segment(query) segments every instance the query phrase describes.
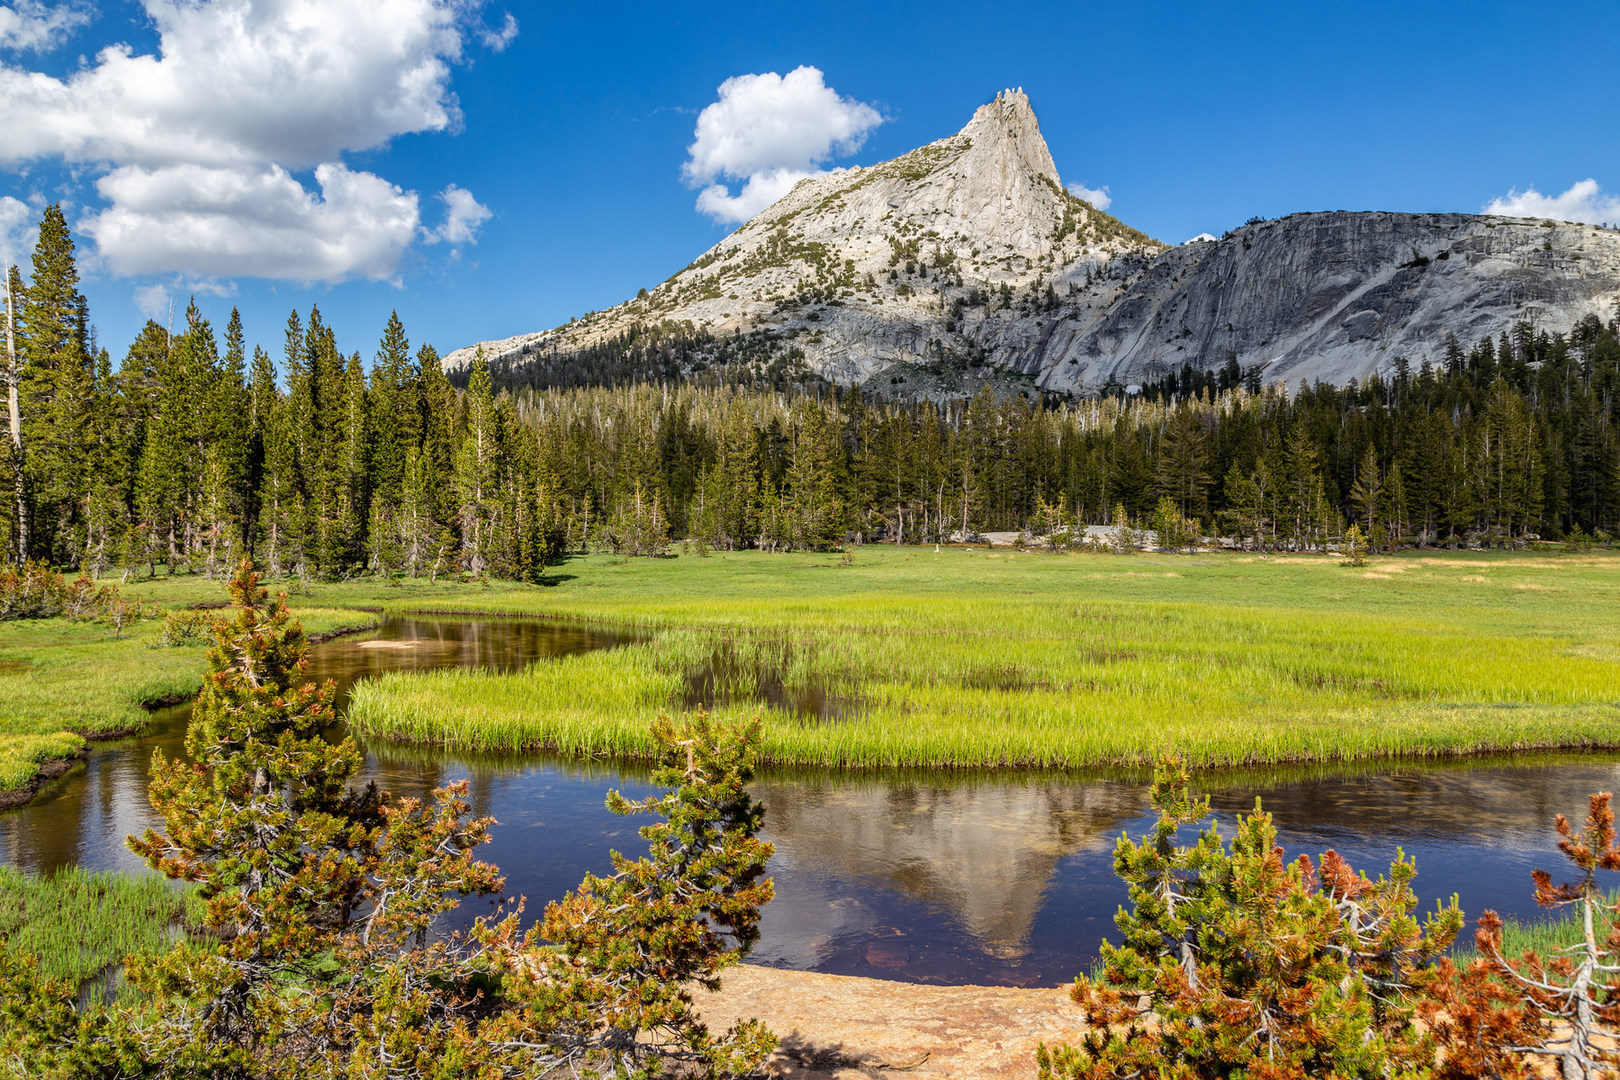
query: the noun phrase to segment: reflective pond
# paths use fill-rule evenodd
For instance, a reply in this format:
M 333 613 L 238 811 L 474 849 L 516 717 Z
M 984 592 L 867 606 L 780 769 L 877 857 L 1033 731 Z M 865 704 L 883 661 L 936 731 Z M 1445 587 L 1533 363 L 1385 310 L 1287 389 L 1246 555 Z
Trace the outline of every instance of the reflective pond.
M 754 961 L 812 970 L 926 982 L 1058 985 L 1091 963 L 1125 893 L 1111 870 L 1113 845 L 1123 829 L 1139 835 L 1149 824 L 1145 773 L 832 772 L 766 769 L 753 787 L 765 807 L 777 896 L 766 912 Z M 1558 869 L 1551 823 L 1558 812 L 1580 817 L 1589 791 L 1613 789 L 1620 775 L 1620 756 L 1568 754 L 1441 763 L 1214 772 L 1198 776 L 1224 822 L 1263 797 L 1291 854 L 1334 848 L 1375 878 L 1400 847 L 1416 859 L 1425 905 L 1456 893 L 1471 916 L 1488 907 L 1519 916 L 1534 916 L 1529 873 L 1536 866 Z M 558 760 L 541 756 L 489 757 L 375 743 L 366 746 L 371 774 L 395 794 L 421 794 L 452 779 L 468 779 L 473 806 L 501 822 L 484 854 L 506 872 L 508 894 L 528 896 L 532 913 L 576 884 L 585 871 L 607 872 L 609 848 L 639 854 L 638 820 L 615 817 L 602 804 L 610 786 L 637 797 L 649 791 L 646 770 L 631 764 Z M 36 872 L 66 865 L 142 870 L 122 839 L 156 822 L 144 795 L 151 750 L 178 754 L 190 706 L 162 710 L 151 731 L 139 739 L 95 745 L 89 758 L 21 809 L 0 815 L 0 859 Z M 357 680 L 391 670 L 458 666 L 546 671 L 544 659 L 616 645 L 622 639 L 598 628 L 538 620 L 390 619 L 374 634 L 317 645 L 311 652 L 311 676 L 337 679 L 341 693 Z M 463 905 L 461 920 L 488 909 L 480 902 Z

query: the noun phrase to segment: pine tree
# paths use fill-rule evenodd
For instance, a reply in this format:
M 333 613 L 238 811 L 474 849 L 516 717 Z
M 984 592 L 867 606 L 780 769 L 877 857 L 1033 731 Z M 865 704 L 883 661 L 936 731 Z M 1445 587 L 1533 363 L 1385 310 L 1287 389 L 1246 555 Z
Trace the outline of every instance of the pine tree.
M 1205 434 L 1197 413 L 1192 406 L 1184 404 L 1173 413 L 1165 429 L 1159 452 L 1156 473 L 1157 484 L 1160 494 L 1171 499 L 1182 517 L 1202 517 L 1207 508 L 1207 490 L 1210 484 Z
M 30 398 L 48 405 L 55 395 L 57 381 L 66 370 L 85 365 L 87 343 L 83 340 L 75 247 L 59 204 L 50 204 L 43 213 L 33 259 L 31 280 L 24 294 L 21 342 L 25 366 L 23 381 Z
M 438 475 L 428 454 L 412 447 L 406 455 L 402 501 L 393 521 L 397 530 L 400 565 L 406 575 L 415 577 L 426 573 L 431 579 L 447 570 L 455 555 L 455 539 L 449 528 L 438 519 L 439 491 Z
M 1037 1057 L 1042 1079 L 1128 1076 L 1172 1080 L 1254 1076 L 1283 1080 L 1325 1077 L 1424 1075 L 1435 1061 L 1435 1042 L 1415 1023 L 1417 1000 L 1463 923 L 1455 903 L 1417 922 L 1414 865 L 1401 854 L 1376 884 L 1354 870 L 1335 852 L 1285 863 L 1272 818 L 1260 808 L 1240 817 L 1229 845 L 1212 825 L 1191 848 L 1175 843 L 1179 829 L 1208 819 L 1208 803 L 1190 796 L 1186 771 L 1174 762 L 1162 762 L 1150 794 L 1159 822 L 1139 843 L 1122 836 L 1115 852 L 1115 873 L 1129 884 L 1132 907 L 1117 914 L 1121 945 L 1104 944 L 1101 975 L 1077 978 L 1073 991 L 1089 1029 L 1078 1046 L 1041 1047 Z
M 170 574 L 174 572 L 181 555 L 182 517 L 186 475 L 193 460 L 190 453 L 192 439 L 187 428 L 188 411 L 183 404 L 188 388 L 176 360 L 179 351 L 171 346 L 165 351 L 156 374 L 160 397 L 148 419 L 134 490 L 136 513 L 142 528 L 150 538 L 150 549 L 162 550 Z
M 1506 380 L 1498 378 L 1490 387 L 1478 433 L 1476 480 L 1485 524 L 1502 536 L 1515 537 L 1539 524 L 1541 507 L 1542 467 L 1534 421 L 1521 396 L 1510 387 Z
M 688 515 L 695 527 L 689 532 L 710 547 L 733 551 L 746 545 L 757 532 L 758 444 L 755 429 L 739 399 L 728 404 L 716 435 L 713 460 L 704 470 L 699 483 L 697 512 Z
M 1364 535 L 1371 536 L 1379 522 L 1380 501 L 1385 487 L 1380 474 L 1376 450 L 1370 443 L 1363 456 L 1351 493 L 1351 502 L 1359 511 L 1361 521 L 1365 523 Z
M 255 1074 L 247 1065 L 267 1053 L 295 1058 L 275 1069 L 284 1075 L 303 1056 L 314 1071 L 331 1041 L 343 1049 L 343 1011 L 390 960 L 410 962 L 408 944 L 461 894 L 489 895 L 502 885 L 495 867 L 471 859 L 472 850 L 487 841 L 490 819 L 470 819 L 455 787 L 437 792 L 431 804 L 394 803 L 374 785 L 351 787 L 364 760 L 352 738 L 330 744 L 320 733 L 332 720 L 333 683 L 317 686 L 302 679 L 307 641 L 281 598 L 272 603 L 245 561 L 231 584 L 233 615 L 215 624 L 207 678 L 186 736 L 187 761 L 154 755 L 150 796 L 165 825 L 130 841 L 131 848 L 168 877 L 195 882 L 206 905 L 205 925 L 229 937 L 213 949 L 184 948 L 131 965 L 130 982 L 155 996 L 156 1015 L 139 1019 L 142 1057 L 174 1074 L 213 1075 Z M 331 986 L 331 995 L 287 995 L 287 984 Z M 353 981 L 333 985 L 326 967 L 335 961 L 355 974 Z M 300 1028 L 316 1037 L 288 1041 Z M 454 969 L 446 966 L 437 975 L 454 981 Z M 441 987 L 437 992 L 454 1001 L 457 991 Z
M 272 360 L 263 347 L 255 346 L 246 392 L 247 422 L 246 455 L 243 498 L 245 541 L 250 552 L 255 552 L 263 533 L 263 496 L 267 473 L 267 457 L 272 424 L 281 405 L 281 397 Z
M 338 518 L 335 526 L 334 569 L 344 569 L 358 564 L 362 559 L 365 526 L 369 516 L 371 495 L 369 469 L 372 442 L 367 384 L 357 352 L 350 359 L 345 369 L 341 389 L 342 416 L 335 444 L 335 472 L 338 478 Z
M 510 576 L 518 581 L 539 581 L 549 553 L 542 526 L 540 465 L 534 433 L 523 428 L 517 417 L 512 397 L 504 395 L 499 404 L 503 414 L 502 427 L 508 434 L 506 445 L 506 475 L 504 516 L 507 523 L 506 549 Z
M 1123 413 L 1116 419 L 1108 444 L 1109 466 L 1107 485 L 1110 498 L 1125 505 L 1128 511 L 1134 513 L 1144 509 L 1151 476 L 1146 450 L 1136 424 Z
M 535 576 L 553 551 L 602 537 L 631 504 L 713 547 L 832 547 L 850 533 L 938 541 L 955 530 L 1020 529 L 1057 508 L 1099 525 L 1171 497 L 1181 518 L 1214 519 L 1259 543 L 1317 547 L 1340 535 L 1347 514 L 1379 549 L 1408 535 L 1517 543 L 1544 526 L 1604 535 L 1620 529 L 1620 337 L 1617 325 L 1583 319 L 1567 337 L 1520 326 L 1477 343 L 1453 370 L 1361 384 L 1231 389 L 1217 400 L 1206 376 L 1188 367 L 1135 395 L 1055 407 L 986 393 L 947 403 L 876 402 L 855 391 L 822 396 L 671 385 L 538 393 L 535 372 L 490 371 L 487 401 L 496 456 L 484 459 L 478 522 L 463 516 L 467 419 L 481 410 L 453 385 L 429 345 L 413 359 L 397 314 L 385 326 L 369 382 L 316 310 L 288 319 L 284 395 L 268 355 L 247 343 L 234 311 L 220 349 L 194 301 L 179 334 L 149 321 L 111 378 L 90 338 L 64 219 L 48 212 L 32 289 L 14 272 L 20 416 L 12 453 L 30 451 L 7 502 L 12 551 L 103 565 L 110 549 L 180 567 L 225 565 L 240 550 L 262 551 L 275 573 L 344 575 L 366 560 L 379 569 L 403 564 L 405 518 L 432 549 L 448 526 L 457 562 L 476 555 L 487 573 Z M 578 359 L 577 370 L 667 373 L 711 345 L 653 331 Z
M 303 474 L 306 501 L 308 545 L 315 572 L 325 575 L 339 572 L 348 561 L 353 531 L 349 517 L 350 504 L 342 443 L 347 411 L 344 362 L 331 329 L 325 325 L 317 307 L 312 307 L 302 345 L 302 359 L 307 378 L 308 410 L 298 417 L 302 425 L 299 463 Z
M 233 306 L 227 326 L 225 353 L 212 382 L 207 404 L 208 444 L 217 451 L 222 488 L 222 512 L 217 527 L 231 529 L 230 546 L 234 551 L 249 543 L 253 509 L 249 498 L 253 431 L 251 419 L 243 423 L 252 412 L 249 395 L 246 345 L 239 311 Z M 226 563 L 235 561 L 227 556 Z
M 80 542 L 76 493 L 84 484 L 83 438 L 93 365 L 85 334 L 83 297 L 79 294 L 75 247 L 59 204 L 51 204 L 42 215 L 18 331 L 22 359 L 20 404 L 24 441 L 28 446 L 26 487 L 33 502 L 30 512 L 30 543 L 36 553 L 66 561 L 75 561 Z
M 425 344 L 418 349 L 416 356 L 416 381 L 419 389 L 420 429 L 420 445 L 436 477 L 445 479 L 435 489 L 435 516 L 444 521 L 453 521 L 457 515 L 456 497 L 449 481 L 453 474 L 456 449 L 456 425 L 458 417 L 457 393 L 446 377 L 437 351 L 431 345 Z
M 1396 461 L 1392 464 L 1388 475 L 1384 503 L 1385 508 L 1386 534 L 1392 544 L 1404 543 L 1408 537 L 1409 513 L 1407 491 L 1400 462 Z
M 1615 1047 L 1613 1033 L 1620 1024 L 1620 914 L 1610 893 L 1597 883 L 1598 871 L 1620 871 L 1620 857 L 1610 793 L 1592 794 L 1584 827 L 1577 831 L 1561 813 L 1555 819 L 1560 849 L 1579 874 L 1574 880 L 1555 884 L 1547 871 L 1533 872 L 1536 902 L 1545 908 L 1574 907 L 1583 932 L 1580 941 L 1561 955 L 1544 959 L 1532 951 L 1513 961 L 1502 954 L 1502 919 L 1491 909 L 1482 914 L 1475 942 L 1497 979 L 1522 998 L 1538 1017 L 1560 1024 L 1556 1032 L 1538 1024 L 1539 1040 L 1530 1045 L 1558 1060 L 1563 1080 L 1592 1080 L 1612 1076 L 1620 1063 L 1620 1050 Z
M 683 729 L 662 716 L 654 725 L 660 765 L 653 782 L 674 790 L 636 802 L 611 791 L 607 806 L 617 814 L 655 814 L 664 820 L 640 830 L 650 847 L 647 857 L 634 861 L 613 852 L 614 875 L 588 875 L 573 894 L 548 906 L 539 934 L 549 942 L 538 999 L 553 1009 L 565 1002 L 590 1003 L 591 1009 L 565 1029 L 569 1042 L 577 1041 L 615 1075 L 634 1077 L 662 1075 L 659 1058 L 687 1061 L 694 1077 L 750 1076 L 776 1042 L 759 1021 L 746 1021 L 718 1036 L 711 1034 L 693 1010 L 692 987 L 719 988 L 719 972 L 745 958 L 759 938 L 759 909 L 773 897 L 773 884 L 764 874 L 773 846 L 756 838 L 764 813 L 746 789 L 761 728 L 759 717 L 735 727 L 717 725 L 701 713 Z
M 400 502 L 404 481 L 406 451 L 419 446 L 420 416 L 407 339 L 397 312 L 391 313 L 373 363 L 371 386 L 372 404 L 370 412 L 373 434 L 372 483 L 376 498 L 385 505 L 396 506 Z
M 1447 373 L 1454 377 L 1461 376 L 1463 369 L 1465 357 L 1463 349 L 1454 332 L 1448 332 L 1443 347 L 1443 362 Z
M 848 525 L 845 510 L 845 456 L 836 428 L 825 411 L 813 403 L 805 402 L 795 413 L 786 491 L 784 497 L 792 524 L 790 528 L 791 543 L 802 550 L 830 550 L 843 543 Z
M 125 474 L 121 432 L 122 412 L 117 383 L 112 373 L 110 355 L 103 349 L 98 352 L 87 426 L 88 462 L 82 512 L 86 533 L 83 564 L 93 578 L 101 576 L 117 559 L 128 525 L 126 508 L 123 496 Z
M 272 602 L 245 561 L 231 582 L 232 612 L 214 623 L 205 681 L 185 737 L 188 760 L 154 756 L 149 795 L 163 825 L 128 840 L 132 849 L 163 875 L 195 885 L 210 940 L 128 958 L 124 974 L 139 996 L 135 1008 L 78 1002 L 76 986 L 41 979 L 36 965 L 0 949 L 1 1056 L 17 1075 L 63 1077 L 163 1077 L 178 1080 L 331 1080 L 406 1075 L 431 1080 L 590 1074 L 645 1079 L 670 1073 L 713 1080 L 753 1074 L 776 1041 L 756 1020 L 712 1033 L 693 1010 L 693 987 L 720 988 L 719 974 L 742 959 L 758 939 L 761 907 L 772 895 L 765 869 L 772 847 L 756 838 L 764 813 L 747 792 L 761 722 L 729 727 L 700 717 L 680 726 L 662 718 L 652 726 L 665 793 L 637 803 L 610 792 L 611 809 L 662 818 L 642 831 L 650 850 L 640 861 L 614 855 L 612 876 L 587 875 L 576 892 L 548 908 L 543 926 L 522 930 L 522 907 L 478 920 L 467 934 L 428 935 L 436 920 L 466 897 L 497 894 L 505 884 L 496 867 L 473 858 L 494 822 L 470 815 L 465 781 L 435 790 L 427 800 L 394 799 L 373 784 L 355 786 L 364 759 L 352 739 L 328 742 L 334 687 L 304 680 L 307 640 L 281 597 Z
M 1254 478 L 1234 463 L 1223 480 L 1223 492 L 1226 503 L 1231 508 L 1225 516 L 1228 526 L 1240 542 L 1253 540 L 1257 546 L 1262 529 L 1259 509 L 1260 493 Z
M 1318 467 L 1317 449 L 1303 420 L 1296 420 L 1286 445 L 1282 490 L 1282 516 L 1290 528 L 1290 540 L 1296 545 L 1305 545 L 1319 517 L 1322 482 Z

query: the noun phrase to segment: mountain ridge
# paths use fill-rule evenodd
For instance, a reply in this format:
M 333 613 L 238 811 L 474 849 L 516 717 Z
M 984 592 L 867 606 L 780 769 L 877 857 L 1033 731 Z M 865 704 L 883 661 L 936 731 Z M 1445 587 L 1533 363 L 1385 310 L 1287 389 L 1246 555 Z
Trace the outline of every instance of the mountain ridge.
M 1009 89 L 978 109 L 963 130 L 888 161 L 810 177 L 661 284 L 631 300 L 557 328 L 459 349 L 446 358 L 447 368 L 465 367 L 480 347 L 491 362 L 519 368 L 536 355 L 564 355 L 649 326 L 725 335 L 771 331 L 772 348 L 791 355 L 810 372 L 840 384 L 868 383 L 915 364 L 952 361 L 1029 377 L 1040 389 L 1074 395 L 1147 381 L 1184 366 L 1260 368 L 1264 379 L 1346 381 L 1435 355 L 1448 333 L 1469 342 L 1525 319 L 1548 331 L 1566 330 L 1586 314 L 1613 317 L 1620 295 L 1620 232 L 1591 225 L 1461 214 L 1324 211 L 1248 223 L 1220 238 L 1165 246 L 1065 190 L 1026 94 Z

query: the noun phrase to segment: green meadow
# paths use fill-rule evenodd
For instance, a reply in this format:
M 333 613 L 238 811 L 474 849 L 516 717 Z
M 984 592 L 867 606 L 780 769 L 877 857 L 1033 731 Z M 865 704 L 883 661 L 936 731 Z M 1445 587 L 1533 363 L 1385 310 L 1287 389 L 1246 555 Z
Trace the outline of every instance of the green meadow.
M 775 762 L 827 766 L 1069 767 L 1142 763 L 1171 752 L 1208 766 L 1456 755 L 1496 751 L 1620 746 L 1620 554 L 1407 553 L 1351 568 L 1322 556 L 1076 554 L 866 546 L 845 566 L 838 555 L 736 553 L 644 559 L 580 556 L 552 569 L 547 585 L 356 581 L 295 586 L 291 600 L 314 633 L 367 620 L 355 611 L 532 615 L 588 621 L 628 632 L 629 644 L 505 673 L 471 670 L 394 673 L 355 688 L 350 720 L 367 737 L 465 749 L 633 756 L 647 752 L 647 717 L 713 697 L 718 713 L 767 712 L 766 757 Z M 11 788 L 26 782 L 41 757 L 73 752 L 80 736 L 139 728 L 146 703 L 196 692 L 202 647 L 150 649 L 156 619 L 116 642 L 104 626 L 51 621 L 0 624 L 0 714 L 7 718 L 0 775 Z M 224 599 L 219 584 L 183 575 L 140 582 L 137 593 L 170 609 Z
M 767 712 L 766 757 L 815 767 L 930 766 L 1066 768 L 1145 763 L 1165 751 L 1204 765 L 1328 767 L 1319 763 L 1620 745 L 1620 554 L 1409 553 L 1350 568 L 1327 556 L 1117 555 L 863 547 L 847 566 L 839 556 L 738 553 L 628 560 L 589 555 L 552 568 L 548 585 L 370 580 L 292 586 L 291 602 L 313 635 L 372 624 L 379 613 L 511 614 L 586 621 L 624 632 L 626 644 L 506 673 L 472 670 L 393 673 L 354 688 L 350 721 L 369 738 L 508 753 L 544 748 L 580 755 L 644 755 L 649 715 L 691 707 L 698 689 L 713 693 L 723 714 Z M 107 625 L 54 619 L 0 622 L 0 781 L 25 787 L 43 762 L 76 753 L 85 738 L 141 729 L 148 704 L 195 694 L 203 671 L 203 645 L 154 648 L 163 620 L 152 617 L 115 639 Z M 0 868 L 0 936 L 62 975 L 115 994 L 118 959 L 183 934 L 184 897 L 160 881 L 68 872 L 41 880 Z M 141 582 L 127 590 L 169 610 L 224 600 L 220 584 L 182 575 Z M 1555 919 L 1510 926 L 1512 947 L 1561 945 L 1570 927 Z

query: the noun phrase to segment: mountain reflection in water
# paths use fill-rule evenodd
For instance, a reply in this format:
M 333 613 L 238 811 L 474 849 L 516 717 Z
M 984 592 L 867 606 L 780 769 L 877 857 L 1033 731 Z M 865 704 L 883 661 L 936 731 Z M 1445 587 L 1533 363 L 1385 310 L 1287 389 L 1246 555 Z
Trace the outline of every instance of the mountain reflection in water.
M 1122 830 L 1138 837 L 1150 826 L 1145 771 L 1071 773 L 865 772 L 766 769 L 752 788 L 766 806 L 765 832 L 778 848 L 771 865 L 778 896 L 766 910 L 755 961 L 797 968 L 928 982 L 1057 985 L 1089 966 L 1126 892 L 1112 872 L 1113 847 Z M 1416 859 L 1424 906 L 1457 892 L 1470 916 L 1490 906 L 1510 915 L 1533 916 L 1529 870 L 1558 867 L 1551 825 L 1556 814 L 1583 815 L 1588 792 L 1616 787 L 1620 756 L 1566 754 L 1440 763 L 1241 770 L 1196 774 L 1228 833 L 1233 816 L 1263 798 L 1291 855 L 1334 848 L 1376 879 L 1401 846 Z M 497 817 L 493 843 L 480 853 L 507 873 L 507 896 L 528 896 L 530 916 L 577 883 L 585 871 L 608 872 L 610 847 L 634 856 L 645 850 L 636 819 L 617 818 L 602 805 L 608 787 L 636 798 L 651 791 L 644 767 L 541 757 L 453 755 L 429 748 L 380 744 L 366 747 L 369 773 L 398 795 L 418 795 L 451 780 L 467 779 L 475 811 Z M 22 809 L 0 815 L 0 860 L 42 872 L 66 865 L 143 870 L 122 840 L 157 822 L 144 796 L 151 752 L 179 753 L 189 708 L 165 710 L 147 737 L 95 747 L 87 760 Z M 621 639 L 595 628 L 533 620 L 390 619 L 372 638 L 336 640 L 312 650 L 311 676 L 338 679 L 341 692 L 358 679 L 402 668 L 478 667 L 546 673 L 544 658 L 614 646 Z M 446 925 L 464 924 L 492 907 L 469 901 Z
M 1145 775 L 1041 777 L 917 776 L 900 773 L 879 777 L 768 774 L 756 787 L 767 808 L 766 830 L 777 846 L 778 899 L 767 913 L 758 959 L 784 966 L 912 979 L 1057 984 L 1089 965 L 1127 895 L 1112 873 L 1113 847 L 1123 830 L 1140 837 L 1150 826 Z M 1289 855 L 1335 849 L 1376 880 L 1401 848 L 1416 860 L 1424 908 L 1457 893 L 1471 917 L 1487 907 L 1522 917 L 1537 917 L 1528 875 L 1534 866 L 1557 868 L 1552 823 L 1558 813 L 1583 814 L 1588 792 L 1613 788 L 1620 770 L 1612 756 L 1562 755 L 1511 762 L 1484 760 L 1387 768 L 1309 768 L 1201 773 L 1194 776 L 1229 836 L 1234 815 L 1252 810 L 1257 796 L 1274 816 Z

